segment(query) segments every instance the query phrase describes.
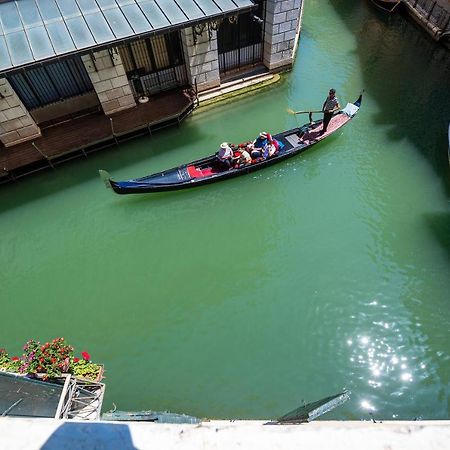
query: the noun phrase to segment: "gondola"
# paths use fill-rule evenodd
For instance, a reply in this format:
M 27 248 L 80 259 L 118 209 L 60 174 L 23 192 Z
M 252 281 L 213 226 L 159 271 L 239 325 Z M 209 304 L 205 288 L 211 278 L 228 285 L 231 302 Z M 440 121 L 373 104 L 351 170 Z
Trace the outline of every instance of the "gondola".
M 362 99 L 362 93 L 354 103 L 348 103 L 345 108 L 337 112 L 332 118 L 328 126 L 327 131 L 321 134 L 323 119 L 312 121 L 312 113 L 309 113 L 310 122 L 300 127 L 296 128 L 273 135 L 280 145 L 279 151 L 272 158 L 255 160 L 250 164 L 226 170 L 222 170 L 215 154 L 166 170 L 143 177 L 124 181 L 113 181 L 108 172 L 100 169 L 100 175 L 107 187 L 111 187 L 117 194 L 125 194 L 148 193 L 179 190 L 208 184 L 250 173 L 272 165 L 303 152 L 314 145 L 330 136 L 353 119 L 359 110 Z
M 450 124 L 449 122 L 448 131 L 448 159 L 450 165 Z
M 399 6 L 402 2 L 401 0 L 371 0 L 372 3 L 379 9 L 385 12 L 389 13 L 393 13 Z

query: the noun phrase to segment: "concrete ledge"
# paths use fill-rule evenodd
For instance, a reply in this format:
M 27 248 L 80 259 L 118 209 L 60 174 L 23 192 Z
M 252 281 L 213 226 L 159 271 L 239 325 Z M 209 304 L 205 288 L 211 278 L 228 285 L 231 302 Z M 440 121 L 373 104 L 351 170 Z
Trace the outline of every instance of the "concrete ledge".
M 198 425 L 168 425 L 138 422 L 93 422 L 63 421 L 48 419 L 0 418 L 0 448 L 15 450 L 98 449 L 119 450 L 146 449 L 172 449 L 199 450 L 203 449 L 230 450 L 238 449 L 279 450 L 299 449 L 316 450 L 332 449 L 337 450 L 404 450 L 408 449 L 427 450 L 440 450 L 450 448 L 450 421 L 393 422 L 314 422 L 309 424 L 276 426 L 265 425 L 263 421 L 215 421 L 205 422 Z

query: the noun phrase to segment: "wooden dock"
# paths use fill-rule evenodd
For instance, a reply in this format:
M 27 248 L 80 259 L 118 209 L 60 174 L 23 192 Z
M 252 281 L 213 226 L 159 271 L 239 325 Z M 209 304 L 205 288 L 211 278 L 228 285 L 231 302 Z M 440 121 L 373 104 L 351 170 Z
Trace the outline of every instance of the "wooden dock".
M 42 137 L 11 147 L 0 148 L 0 183 L 8 182 L 40 170 L 51 167 L 68 160 L 79 157 L 85 156 L 89 153 L 112 145 L 135 136 L 153 132 L 158 129 L 173 125 L 179 125 L 184 118 L 194 109 L 194 98 L 185 90 L 180 89 L 152 96 L 148 102 L 110 116 L 104 116 L 103 111 L 76 118 L 42 129 Z

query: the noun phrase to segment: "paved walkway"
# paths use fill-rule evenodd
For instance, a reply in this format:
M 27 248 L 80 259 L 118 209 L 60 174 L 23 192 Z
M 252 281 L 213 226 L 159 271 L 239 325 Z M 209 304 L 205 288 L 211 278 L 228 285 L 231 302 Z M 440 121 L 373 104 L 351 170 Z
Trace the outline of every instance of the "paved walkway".
M 328 450 L 444 450 L 450 448 L 450 421 L 390 422 L 332 422 L 320 421 L 299 425 L 265 425 L 260 421 L 216 421 L 204 422 L 198 425 L 172 425 L 137 422 L 81 422 L 44 419 L 0 418 L 0 449 L 11 450 L 94 450 L 98 449 L 119 450 L 144 450 L 149 449 L 172 450 L 200 450 L 204 449 L 225 450 Z

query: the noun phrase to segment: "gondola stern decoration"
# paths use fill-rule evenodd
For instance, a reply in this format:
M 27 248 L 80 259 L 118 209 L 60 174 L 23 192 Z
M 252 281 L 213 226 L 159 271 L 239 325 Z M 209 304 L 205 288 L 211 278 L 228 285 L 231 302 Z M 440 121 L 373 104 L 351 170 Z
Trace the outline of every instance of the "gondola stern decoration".
M 99 174 L 107 189 L 112 189 L 111 182 L 111 177 L 109 173 L 105 170 L 100 169 L 99 172 Z
M 365 89 L 362 89 L 362 90 L 358 98 L 354 103 L 359 108 L 361 105 L 363 95 L 365 91 Z

